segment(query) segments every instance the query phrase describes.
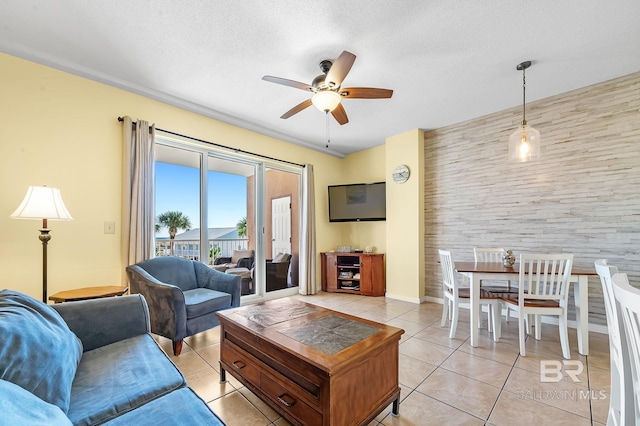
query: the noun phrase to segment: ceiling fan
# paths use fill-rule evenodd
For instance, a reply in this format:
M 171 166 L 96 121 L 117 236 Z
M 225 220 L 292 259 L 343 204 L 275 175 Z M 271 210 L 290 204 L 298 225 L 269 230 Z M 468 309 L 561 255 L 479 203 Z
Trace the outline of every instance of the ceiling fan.
M 295 106 L 283 114 L 280 118 L 286 119 L 313 105 L 328 115 L 329 111 L 340 125 L 344 125 L 349 121 L 345 110 L 341 103 L 342 98 L 359 99 L 375 99 L 390 98 L 394 90 L 377 88 L 359 87 L 341 88 L 342 83 L 354 63 L 356 56 L 348 51 L 343 51 L 335 61 L 327 59 L 321 61 L 319 65 L 323 73 L 314 79 L 311 85 L 292 80 L 266 75 L 262 79 L 266 81 L 305 90 L 313 93 L 312 97 Z

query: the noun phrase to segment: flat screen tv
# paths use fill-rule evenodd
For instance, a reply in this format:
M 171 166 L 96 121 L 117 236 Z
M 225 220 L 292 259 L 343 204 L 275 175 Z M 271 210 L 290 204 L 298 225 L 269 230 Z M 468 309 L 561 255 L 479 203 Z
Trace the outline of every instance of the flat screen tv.
M 378 221 L 382 221 L 386 220 L 386 205 L 385 182 L 377 182 L 375 183 L 370 183 L 339 185 L 328 186 L 329 222 L 335 222 Z

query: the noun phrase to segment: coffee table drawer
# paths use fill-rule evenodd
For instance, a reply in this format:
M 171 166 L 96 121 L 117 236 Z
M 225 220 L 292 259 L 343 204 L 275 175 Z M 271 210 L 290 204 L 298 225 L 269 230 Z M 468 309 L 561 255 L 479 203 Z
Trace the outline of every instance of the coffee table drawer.
M 270 399 L 278 404 L 281 409 L 289 413 L 297 419 L 303 424 L 310 425 L 318 425 L 322 424 L 322 415 L 305 402 L 292 391 L 294 389 L 287 389 L 278 383 L 263 372 L 260 376 L 260 388 Z
M 266 369 L 281 376 L 289 382 L 287 388 L 295 388 L 299 395 L 303 395 L 307 402 L 318 406 L 322 405 L 322 385 L 326 381 L 314 367 L 297 359 L 293 359 L 280 349 L 267 345 L 257 343 L 256 339 L 243 330 L 229 330 L 225 329 L 223 333 L 223 345 L 232 349 L 237 353 L 249 360 L 251 365 L 255 365 L 262 371 Z
M 256 386 L 259 386 L 260 380 L 260 373 L 254 362 L 249 360 L 248 356 L 237 350 L 229 342 L 225 342 L 225 349 L 221 354 L 222 361 L 229 366 L 228 370 L 232 373 L 237 373 Z

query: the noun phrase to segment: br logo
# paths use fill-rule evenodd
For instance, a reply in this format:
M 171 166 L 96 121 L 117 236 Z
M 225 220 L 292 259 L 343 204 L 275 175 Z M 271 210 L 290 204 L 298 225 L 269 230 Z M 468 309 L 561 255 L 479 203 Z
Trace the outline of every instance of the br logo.
M 565 375 L 572 379 L 574 383 L 582 382 L 578 377 L 584 370 L 583 362 L 575 360 L 565 360 L 561 361 L 553 360 L 540 360 L 540 382 L 545 383 L 556 383 L 562 381 Z

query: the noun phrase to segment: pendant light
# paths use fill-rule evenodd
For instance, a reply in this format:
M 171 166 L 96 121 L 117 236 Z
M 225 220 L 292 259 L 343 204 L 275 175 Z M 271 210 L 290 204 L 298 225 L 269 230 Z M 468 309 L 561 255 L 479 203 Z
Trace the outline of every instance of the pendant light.
M 526 90 L 525 70 L 531 66 L 531 61 L 526 61 L 517 65 L 516 69 L 523 72 L 523 118 L 521 126 L 514 132 L 510 135 L 508 149 L 510 162 L 525 162 L 533 160 L 538 160 L 540 157 L 540 132 L 527 124 L 525 112 L 526 96 L 525 98 Z

